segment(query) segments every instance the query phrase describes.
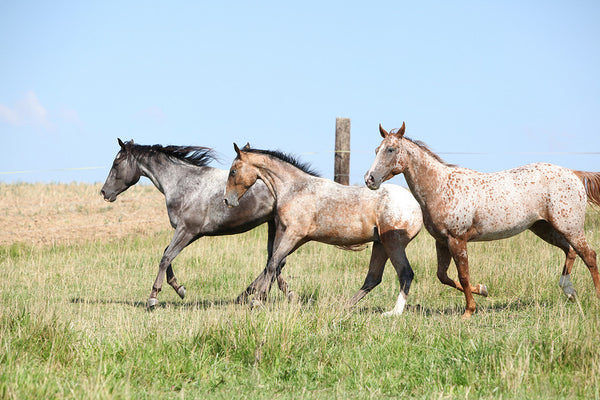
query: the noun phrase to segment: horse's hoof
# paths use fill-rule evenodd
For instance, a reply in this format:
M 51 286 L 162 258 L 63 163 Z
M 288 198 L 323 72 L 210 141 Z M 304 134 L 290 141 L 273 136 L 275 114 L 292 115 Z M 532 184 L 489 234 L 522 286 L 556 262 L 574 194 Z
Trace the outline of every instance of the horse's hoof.
M 181 299 L 184 299 L 186 291 L 185 287 L 182 284 L 177 291 L 177 292 Z
M 383 317 L 388 318 L 398 316 L 402 314 L 392 311 L 387 311 L 389 312 L 384 312 L 380 315 Z
M 158 306 L 158 299 L 156 298 L 149 298 L 147 302 L 147 309 L 150 310 L 154 309 L 157 304 Z
M 488 297 L 488 291 L 487 286 L 483 284 L 479 284 L 479 294 L 484 297 Z
M 462 316 L 462 320 L 469 320 L 473 314 L 473 312 L 471 311 L 465 311 L 465 312 Z
M 263 304 L 262 300 L 254 299 L 249 303 L 250 309 L 258 308 L 256 307 L 261 307 Z
M 289 302 L 293 302 L 297 301 L 298 297 L 295 292 L 291 291 L 289 292 L 288 293 L 286 297 Z
M 575 301 L 577 296 L 577 293 L 573 286 L 567 286 L 562 288 L 565 295 L 566 295 L 567 299 L 571 301 Z
M 576 301 L 577 297 L 577 293 L 574 288 L 571 289 L 573 290 L 568 292 L 566 291 L 565 290 L 565 294 L 568 300 L 571 301 Z

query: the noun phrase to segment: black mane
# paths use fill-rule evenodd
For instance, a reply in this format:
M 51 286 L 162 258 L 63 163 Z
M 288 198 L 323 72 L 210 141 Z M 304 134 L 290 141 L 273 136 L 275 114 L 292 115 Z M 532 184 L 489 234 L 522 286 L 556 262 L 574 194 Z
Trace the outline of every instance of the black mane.
M 180 161 L 189 164 L 200 167 L 208 165 L 211 161 L 216 160 L 216 156 L 213 149 L 207 147 L 197 146 L 179 146 L 173 145 L 163 146 L 158 144 L 152 145 L 144 145 L 134 144 L 131 142 L 127 142 L 126 145 L 129 150 L 138 153 L 148 154 L 157 153 L 164 154 L 172 160 Z
M 294 156 L 285 153 L 278 150 L 264 150 L 256 149 L 245 147 L 242 151 L 253 153 L 265 154 L 276 158 L 292 165 L 306 173 L 312 176 L 321 177 L 319 173 L 311 167 L 309 163 L 304 162 L 300 161 Z

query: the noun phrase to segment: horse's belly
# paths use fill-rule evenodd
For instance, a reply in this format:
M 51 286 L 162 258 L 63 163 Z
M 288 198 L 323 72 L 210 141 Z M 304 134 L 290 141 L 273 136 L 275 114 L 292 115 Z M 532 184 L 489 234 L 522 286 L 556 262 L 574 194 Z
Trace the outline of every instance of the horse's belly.
M 352 245 L 366 243 L 377 239 L 376 229 L 371 226 L 356 225 L 350 224 L 345 226 L 336 225 L 324 226 L 312 232 L 309 239 L 328 244 L 337 245 Z
M 518 234 L 529 228 L 538 218 L 524 218 L 517 221 L 498 221 L 488 220 L 480 223 L 475 226 L 475 231 L 477 234 L 470 240 L 477 241 L 484 241 L 502 239 L 508 238 Z

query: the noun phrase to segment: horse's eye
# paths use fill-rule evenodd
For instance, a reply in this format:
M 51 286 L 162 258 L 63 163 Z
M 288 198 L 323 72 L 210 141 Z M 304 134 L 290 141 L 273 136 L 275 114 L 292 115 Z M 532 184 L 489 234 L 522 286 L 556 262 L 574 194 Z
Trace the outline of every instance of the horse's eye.
M 235 175 L 237 171 L 234 169 L 230 171 L 230 176 L 234 176 Z
M 391 153 L 395 152 L 395 148 L 393 147 L 389 147 L 385 150 L 389 153 Z

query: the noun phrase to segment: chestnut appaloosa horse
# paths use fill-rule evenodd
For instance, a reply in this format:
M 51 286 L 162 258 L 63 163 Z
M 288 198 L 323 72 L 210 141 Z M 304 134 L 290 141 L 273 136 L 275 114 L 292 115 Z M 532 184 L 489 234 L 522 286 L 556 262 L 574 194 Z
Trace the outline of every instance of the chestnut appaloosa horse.
M 470 282 L 467 249 L 467 242 L 495 240 L 510 237 L 528 229 L 547 242 L 565 251 L 566 259 L 559 285 L 567 296 L 574 299 L 576 294 L 569 277 L 577 253 L 588 267 L 598 296 L 600 297 L 600 280 L 596 260 L 596 253 L 589 247 L 584 234 L 584 223 L 587 201 L 600 206 L 600 173 L 577 171 L 545 163 L 535 163 L 496 173 L 483 173 L 446 164 L 422 143 L 405 137 L 405 123 L 400 129 L 389 133 L 379 125 L 379 130 L 383 140 L 377 149 L 375 161 L 364 177 L 367 187 L 375 190 L 386 180 L 395 175 L 403 173 L 411 191 L 421 206 L 425 227 L 436 240 L 438 269 L 437 276 L 441 282 L 464 292 L 466 300 L 466 310 L 463 317 L 468 319 L 476 309 L 472 293 L 488 296 L 485 285 L 472 286 Z M 447 271 L 452 258 L 458 270 L 458 282 L 448 278 Z
M 157 295 L 161 290 L 165 274 L 168 282 L 183 300 L 186 292 L 185 287 L 177 282 L 171 264 L 175 257 L 187 246 L 203 236 L 229 235 L 244 232 L 264 223 L 268 223 L 268 258 L 271 258 L 275 229 L 273 213 L 274 202 L 267 188 L 262 182 L 251 190 L 237 209 L 231 209 L 225 206 L 222 201 L 223 187 L 227 181 L 228 171 L 210 167 L 209 163 L 214 159 L 214 152 L 211 148 L 196 146 L 178 146 L 144 145 L 136 144 L 132 141 L 124 142 L 118 139 L 120 150 L 117 154 L 107 178 L 101 190 L 101 194 L 106 201 L 114 202 L 119 194 L 138 182 L 141 176 L 149 178 L 159 191 L 164 194 L 170 223 L 175 230 L 172 240 L 165 250 L 160 262 L 158 273 L 147 302 L 147 308 L 152 310 L 158 303 Z M 277 276 L 279 287 L 287 296 L 292 294 L 282 276 Z
M 394 309 L 384 315 L 402 314 L 414 274 L 405 253 L 405 248 L 422 228 L 422 215 L 418 204 L 408 190 L 396 185 L 385 185 L 376 193 L 364 187 L 347 186 L 319 177 L 304 164 L 285 154 L 275 151 L 252 149 L 247 146 L 241 150 L 234 144 L 237 155 L 231 166 L 223 200 L 227 205 L 235 207 L 255 184 L 264 182 L 275 200 L 275 218 L 276 230 L 272 256 L 262 274 L 253 282 L 251 294 L 255 291 L 259 300 L 265 300 L 275 277 L 281 272 L 281 263 L 290 254 L 306 242 L 314 241 L 346 247 L 374 242 L 367 276 L 362 287 L 347 303 L 350 308 L 381 282 L 385 264 L 389 257 L 396 270 L 400 284 L 400 292 Z

